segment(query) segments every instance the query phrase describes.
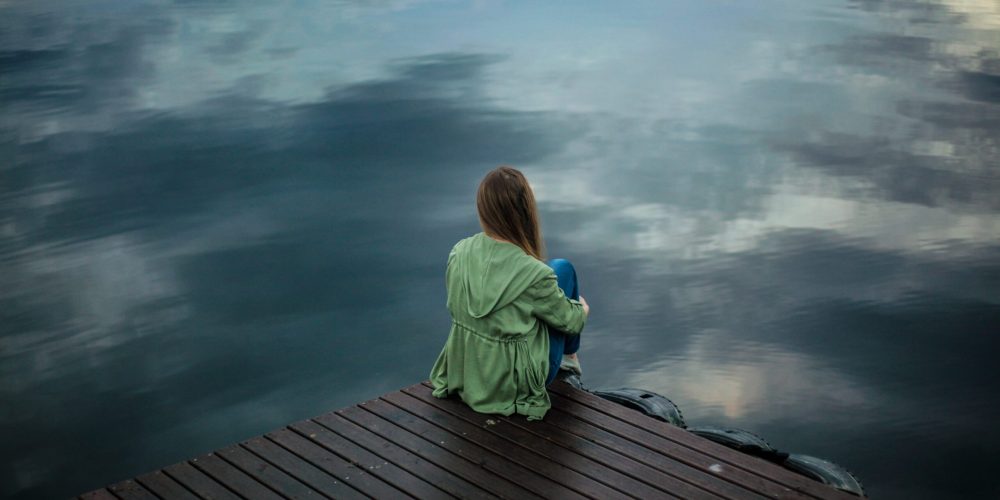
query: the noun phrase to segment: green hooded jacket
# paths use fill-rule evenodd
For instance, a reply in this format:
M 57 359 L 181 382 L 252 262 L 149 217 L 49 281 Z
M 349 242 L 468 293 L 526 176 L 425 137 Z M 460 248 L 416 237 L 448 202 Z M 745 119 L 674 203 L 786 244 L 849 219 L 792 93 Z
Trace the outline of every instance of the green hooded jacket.
M 430 373 L 434 396 L 441 398 L 457 393 L 474 411 L 507 415 L 514 413 L 526 415 L 531 420 L 541 419 L 552 405 L 544 384 L 549 370 L 549 326 L 570 334 L 580 334 L 587 318 L 580 302 L 567 298 L 558 285 L 554 271 L 547 265 L 527 254 L 515 244 L 495 240 L 480 232 L 457 243 L 450 253 L 446 272 L 447 304 L 452 320 L 449 337 Z

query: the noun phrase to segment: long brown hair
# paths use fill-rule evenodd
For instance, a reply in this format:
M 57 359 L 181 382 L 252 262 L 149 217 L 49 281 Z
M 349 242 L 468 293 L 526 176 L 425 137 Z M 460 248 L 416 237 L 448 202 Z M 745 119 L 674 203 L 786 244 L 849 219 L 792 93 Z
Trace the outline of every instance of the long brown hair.
M 525 176 L 518 170 L 509 166 L 500 166 L 488 172 L 480 184 L 477 193 L 477 207 L 480 223 L 487 235 L 505 240 L 518 246 L 528 254 L 540 260 L 544 259 L 544 246 L 541 233 L 537 207 L 533 192 Z

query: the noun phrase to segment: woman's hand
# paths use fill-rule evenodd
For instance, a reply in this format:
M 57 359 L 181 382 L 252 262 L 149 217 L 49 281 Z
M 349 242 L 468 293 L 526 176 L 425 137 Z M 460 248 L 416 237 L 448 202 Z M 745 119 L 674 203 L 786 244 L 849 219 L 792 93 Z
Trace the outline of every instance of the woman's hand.
M 590 308 L 589 305 L 583 296 L 580 296 L 579 301 L 582 304 L 585 315 L 589 317 Z

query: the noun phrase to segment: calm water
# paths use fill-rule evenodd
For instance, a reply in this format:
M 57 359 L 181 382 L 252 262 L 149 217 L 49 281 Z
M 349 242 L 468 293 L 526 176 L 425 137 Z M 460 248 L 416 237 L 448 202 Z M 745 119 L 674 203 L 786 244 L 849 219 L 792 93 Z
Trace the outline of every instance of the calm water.
M 476 231 L 473 190 L 486 170 L 504 162 L 523 168 L 538 192 L 550 254 L 574 259 L 593 310 L 581 356 L 590 387 L 638 386 L 665 394 L 681 406 L 689 422 L 753 429 L 782 449 L 829 458 L 858 473 L 874 498 L 998 496 L 1000 374 L 1000 3 L 988 0 L 891 1 L 623 2 L 421 2 L 32 1 L 0 3 L 0 497 L 66 497 L 424 379 L 448 332 L 442 273 L 452 243 Z

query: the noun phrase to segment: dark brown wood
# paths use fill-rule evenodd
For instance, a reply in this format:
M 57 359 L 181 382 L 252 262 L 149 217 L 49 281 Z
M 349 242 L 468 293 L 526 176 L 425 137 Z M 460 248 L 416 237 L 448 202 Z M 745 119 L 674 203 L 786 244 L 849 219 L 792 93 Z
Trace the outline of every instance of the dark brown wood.
M 503 456 L 477 444 L 472 440 L 461 435 L 464 431 L 457 434 L 421 418 L 392 403 L 387 398 L 368 402 L 363 408 L 370 411 L 420 437 L 451 451 L 457 455 L 461 456 L 481 467 L 509 480 L 531 492 L 549 497 L 572 498 L 584 498 L 581 494 L 571 490 L 524 465 L 519 464 L 515 456 Z M 474 434 L 478 429 L 470 428 Z
M 773 481 L 769 481 L 736 467 L 724 467 L 714 458 L 672 442 L 659 442 L 660 446 L 653 449 L 646 446 L 657 443 L 644 438 L 643 432 L 628 424 L 557 394 L 552 394 L 553 409 L 545 419 L 554 423 L 561 422 L 569 416 L 588 422 L 599 431 L 592 431 L 585 437 L 621 451 L 645 463 L 673 473 L 728 498 L 744 498 L 754 494 L 774 498 L 812 498 Z M 656 459 L 666 452 L 676 461 L 667 462 Z M 677 468 L 677 461 L 687 465 L 684 469 Z M 726 479 L 722 483 L 714 478 Z
M 159 497 L 164 498 L 184 500 L 196 500 L 199 498 L 183 486 L 172 479 L 163 472 L 159 470 L 136 477 L 136 481 L 143 485 L 147 489 Z
M 525 498 L 542 498 L 500 476 L 448 450 L 437 443 L 432 443 L 362 408 L 377 404 L 378 400 L 362 403 L 358 406 L 336 411 L 337 414 L 399 446 L 448 472 L 479 486 L 485 490 L 502 498 L 516 499 Z
M 373 496 L 398 496 L 399 492 L 367 474 L 361 474 L 361 471 L 338 456 L 312 443 L 290 430 L 281 430 L 271 434 L 282 444 L 263 437 L 254 438 L 243 443 L 244 447 L 313 488 L 331 497 L 341 499 L 360 499 L 365 498 L 363 491 Z M 354 478 L 352 484 L 339 479 L 341 475 Z M 377 484 L 373 488 L 369 482 Z M 360 491 L 351 487 L 359 487 Z
M 385 481 L 408 495 L 420 498 L 451 498 L 448 494 L 434 485 L 425 481 L 411 472 L 383 458 L 312 421 L 304 421 L 291 425 L 293 430 L 330 451 L 334 451 L 352 463 Z
M 133 480 L 125 480 L 107 487 L 115 496 L 124 500 L 158 500 L 156 496 L 137 483 Z
M 555 443 L 588 457 L 608 468 L 616 470 L 631 477 L 635 481 L 641 481 L 659 490 L 685 498 L 703 497 L 708 498 L 722 498 L 710 489 L 699 488 L 692 484 L 681 480 L 647 464 L 634 459 L 625 452 L 619 452 L 620 447 L 610 448 L 594 439 L 601 430 L 593 428 L 585 422 L 574 419 L 552 419 L 550 410 L 544 421 L 530 422 L 518 417 L 504 417 L 507 421 L 537 435 L 539 439 L 548 439 Z M 667 467 L 680 464 L 661 454 L 658 461 Z M 744 497 L 749 499 L 760 498 L 745 490 Z
M 404 391 L 440 409 L 481 427 L 499 436 L 507 438 L 513 444 L 530 443 L 531 448 L 549 459 L 563 464 L 618 491 L 621 495 L 648 498 L 676 497 L 627 476 L 618 471 L 607 467 L 575 450 L 561 446 L 549 439 L 542 439 L 498 416 L 481 414 L 473 411 L 463 403 L 454 399 L 439 399 L 432 396 L 429 388 L 421 384 L 404 389 Z
M 220 457 L 261 483 L 266 485 L 283 497 L 293 499 L 310 499 L 323 498 L 323 495 L 253 454 L 249 451 L 239 446 L 231 446 L 214 452 L 216 456 Z
M 854 499 L 858 498 L 808 479 L 764 460 L 754 458 L 557 381 L 549 387 L 553 407 L 542 421 L 530 421 L 519 415 L 506 416 L 479 414 L 456 398 L 434 398 L 427 381 L 361 404 L 315 417 L 196 458 L 79 496 L 88 499 L 275 499 L 454 498 L 655 498 L 796 499 Z
M 483 448 L 488 449 L 538 473 L 549 479 L 590 498 L 622 498 L 622 494 L 602 484 L 536 452 L 528 446 L 514 445 L 507 439 L 500 437 L 424 402 L 408 394 L 398 392 L 382 396 L 388 401 L 442 428 L 460 434 Z M 553 497 L 558 490 L 554 490 Z M 547 490 L 537 490 L 543 492 Z
M 101 488 L 101 489 L 88 492 L 81 495 L 78 498 L 82 500 L 119 500 L 112 493 L 105 488 Z
M 247 498 L 274 500 L 281 499 L 279 495 L 257 481 L 253 478 L 214 454 L 210 453 L 189 461 L 191 464 L 240 496 Z
M 183 462 L 163 468 L 163 471 L 173 479 L 195 493 L 199 497 L 204 499 L 211 500 L 219 499 L 224 500 L 238 499 L 238 497 L 224 486 L 191 465 L 187 462 Z
M 329 413 L 313 419 L 315 422 L 340 435 L 372 451 L 384 459 L 410 471 L 441 489 L 452 495 L 468 498 L 492 498 L 490 494 L 476 485 L 461 478 L 453 472 L 438 466 L 408 451 L 395 443 L 387 441 L 337 414 Z
M 558 394 L 604 414 L 609 415 L 640 431 L 641 437 L 638 442 L 643 443 L 654 449 L 680 445 L 714 458 L 721 462 L 784 485 L 790 489 L 817 498 L 839 498 L 857 500 L 856 496 L 834 489 L 758 458 L 752 457 L 695 435 L 659 420 L 644 417 L 641 413 L 611 402 L 558 381 L 549 386 L 550 393 Z

